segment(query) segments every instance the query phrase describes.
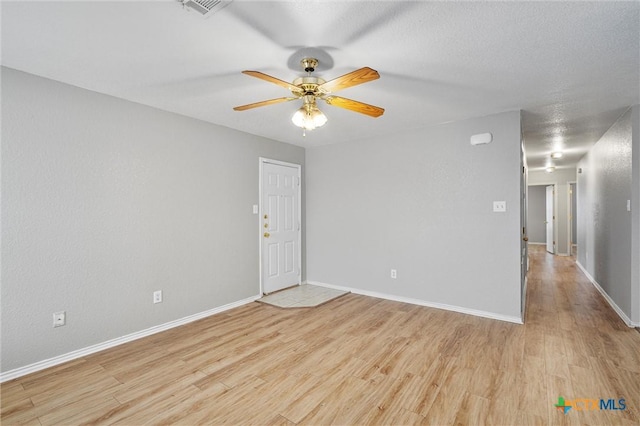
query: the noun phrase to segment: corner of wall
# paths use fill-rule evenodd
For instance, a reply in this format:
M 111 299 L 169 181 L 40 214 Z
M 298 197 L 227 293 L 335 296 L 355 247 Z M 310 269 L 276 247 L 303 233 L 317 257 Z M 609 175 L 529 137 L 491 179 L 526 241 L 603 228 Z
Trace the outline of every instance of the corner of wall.
M 631 305 L 632 309 L 631 314 L 631 320 L 637 324 L 640 323 L 640 105 L 635 105 L 632 108 L 632 183 L 631 205 L 632 243 L 632 266 L 631 277 L 632 281 L 631 296 Z

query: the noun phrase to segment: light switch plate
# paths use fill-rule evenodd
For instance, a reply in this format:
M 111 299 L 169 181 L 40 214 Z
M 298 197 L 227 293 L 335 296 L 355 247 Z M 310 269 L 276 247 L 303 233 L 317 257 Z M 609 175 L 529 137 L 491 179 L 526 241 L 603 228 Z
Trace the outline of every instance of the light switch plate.
M 631 200 L 627 200 L 627 211 L 630 212 L 631 210 Z
M 258 205 L 253 205 L 253 214 L 258 214 Z
M 506 212 L 506 201 L 494 201 L 493 204 L 493 212 Z

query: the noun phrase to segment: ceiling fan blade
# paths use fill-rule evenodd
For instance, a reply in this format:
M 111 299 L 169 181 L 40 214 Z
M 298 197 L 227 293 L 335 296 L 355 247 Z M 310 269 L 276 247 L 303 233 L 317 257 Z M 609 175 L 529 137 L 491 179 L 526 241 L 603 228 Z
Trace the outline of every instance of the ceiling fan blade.
M 382 116 L 385 110 L 382 108 L 345 98 L 341 97 L 333 96 L 329 96 L 323 99 L 330 105 L 339 107 L 374 117 Z
M 380 76 L 378 72 L 368 67 L 364 67 L 329 81 L 319 86 L 319 88 L 322 92 L 331 93 L 364 83 L 378 79 Z
M 241 73 L 254 77 L 270 82 L 285 88 L 293 92 L 302 93 L 304 90 L 287 82 L 271 76 L 258 71 L 252 71 L 246 70 Z
M 259 107 L 271 105 L 275 104 L 289 101 L 299 99 L 295 97 L 284 97 L 282 98 L 278 98 L 254 103 L 235 107 L 233 109 L 236 111 L 243 111 L 254 108 Z

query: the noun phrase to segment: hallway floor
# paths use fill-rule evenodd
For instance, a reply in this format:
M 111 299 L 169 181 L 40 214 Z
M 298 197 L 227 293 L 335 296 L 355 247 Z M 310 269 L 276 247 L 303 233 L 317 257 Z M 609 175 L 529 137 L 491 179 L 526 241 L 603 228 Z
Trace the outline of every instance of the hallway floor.
M 618 424 L 640 424 L 640 333 L 626 325 L 593 286 L 575 263 L 575 257 L 554 256 L 546 252 L 543 246 L 530 246 L 530 270 L 528 276 L 527 308 L 525 322 L 525 356 L 544 360 L 545 385 L 549 399 L 563 396 L 566 400 L 587 399 L 625 399 L 626 410 L 597 410 L 577 411 L 586 406 L 591 408 L 590 403 L 580 402 L 561 419 L 567 423 Z M 557 421 L 556 413 L 550 413 L 549 422 Z

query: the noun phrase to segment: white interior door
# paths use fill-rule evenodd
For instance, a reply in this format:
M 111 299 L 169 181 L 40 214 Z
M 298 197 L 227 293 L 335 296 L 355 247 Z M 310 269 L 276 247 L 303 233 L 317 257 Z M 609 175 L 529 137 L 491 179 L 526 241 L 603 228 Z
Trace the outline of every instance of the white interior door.
M 546 217 L 545 221 L 546 227 L 546 250 L 550 253 L 555 253 L 554 228 L 554 186 L 550 185 L 546 187 Z
M 275 163 L 264 159 L 261 163 L 262 168 L 261 191 L 261 271 L 262 289 L 263 293 L 270 293 L 285 288 L 300 284 L 301 275 L 300 266 L 301 262 L 300 195 L 300 166 L 283 163 Z

